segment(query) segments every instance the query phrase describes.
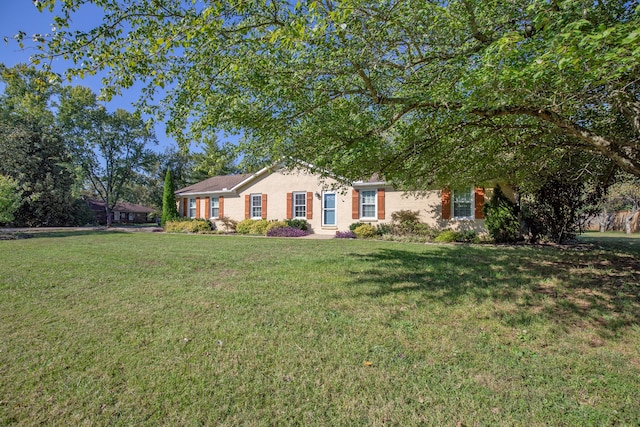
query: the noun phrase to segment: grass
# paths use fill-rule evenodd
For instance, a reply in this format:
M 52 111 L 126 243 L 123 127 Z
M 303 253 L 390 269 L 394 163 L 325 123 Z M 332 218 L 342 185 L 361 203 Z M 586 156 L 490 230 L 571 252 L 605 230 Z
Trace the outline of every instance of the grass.
M 84 232 L 39 234 L 34 238 L 0 242 L 0 425 L 548 425 L 636 425 L 640 415 L 640 268 L 638 246 L 589 235 L 589 245 L 572 248 L 405 244 L 373 241 L 276 239 L 143 233 Z

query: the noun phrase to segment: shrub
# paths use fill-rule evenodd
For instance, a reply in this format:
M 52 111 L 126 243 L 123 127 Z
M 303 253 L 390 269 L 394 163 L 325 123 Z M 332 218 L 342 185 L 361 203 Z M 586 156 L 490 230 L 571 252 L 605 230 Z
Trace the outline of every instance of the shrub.
M 273 227 L 268 230 L 266 234 L 269 237 L 302 237 L 307 235 L 309 233 L 303 230 L 285 225 L 286 226 L 281 226 Z
M 514 242 L 520 237 L 520 224 L 518 219 L 517 208 L 516 204 L 507 198 L 502 191 L 499 185 L 494 188 L 493 197 L 484 205 L 483 210 L 485 217 L 485 225 L 491 237 L 498 243 Z
M 212 231 L 212 226 L 210 222 L 206 220 L 202 219 L 185 219 L 183 220 L 178 220 L 166 221 L 164 228 L 165 232 L 176 233 L 204 233 Z
M 406 222 L 418 223 L 420 222 L 419 215 L 419 211 L 403 210 L 392 212 L 391 217 L 393 222 L 398 224 Z
M 393 227 L 391 224 L 383 223 L 382 224 L 378 224 L 376 227 L 376 234 L 380 236 L 391 234 L 393 233 Z
M 241 221 L 236 224 L 236 232 L 240 234 L 250 234 L 251 232 L 251 228 L 255 220 L 250 219 L 246 219 Z
M 275 228 L 278 228 L 289 227 L 288 223 L 285 221 L 270 221 L 265 228 L 264 235 L 268 235 L 269 231 Z
M 353 231 L 359 239 L 360 238 L 364 239 L 374 237 L 376 234 L 376 228 L 369 224 L 362 224 L 354 229 Z
M 462 234 L 458 232 L 451 230 L 445 230 L 440 233 L 434 238 L 434 241 L 440 243 L 446 243 L 455 242 L 461 240 Z
M 338 238 L 345 238 L 354 239 L 357 237 L 355 233 L 353 231 L 349 230 L 350 231 L 336 231 L 336 233 L 335 237 Z
M 267 219 L 262 219 L 260 220 L 254 220 L 254 221 L 250 228 L 250 234 L 261 235 L 265 235 L 266 233 L 267 228 L 270 222 L 271 221 L 265 220 Z
M 366 225 L 366 223 L 360 222 L 355 222 L 357 223 L 352 223 L 349 227 L 350 230 L 353 231 L 358 227 L 362 225 Z
M 285 221 L 289 227 L 296 228 L 304 231 L 308 231 L 309 227 L 309 226 L 306 220 L 302 219 L 289 219 Z
M 523 212 L 523 216 L 535 240 L 537 234 L 541 234 L 556 243 L 563 243 L 574 238 L 577 234 L 582 232 L 586 218 L 593 213 L 591 210 L 595 193 L 588 193 L 584 183 L 580 181 L 573 181 L 561 175 L 557 174 L 549 179 L 538 191 L 534 193 L 532 199 Z
M 225 227 L 225 231 L 230 232 L 236 231 L 236 227 L 238 223 L 238 222 L 225 216 L 223 216 L 219 218 L 219 220 L 223 225 Z
M 464 231 L 459 233 L 460 234 L 458 242 L 459 241 L 460 241 L 468 243 L 476 242 L 478 239 L 477 233 L 475 231 L 469 230 L 468 231 Z

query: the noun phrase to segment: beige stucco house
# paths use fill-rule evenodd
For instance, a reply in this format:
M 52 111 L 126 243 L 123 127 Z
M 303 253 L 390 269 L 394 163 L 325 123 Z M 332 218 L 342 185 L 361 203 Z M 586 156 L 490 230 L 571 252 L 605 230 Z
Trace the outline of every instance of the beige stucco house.
M 263 169 L 254 174 L 242 174 L 213 177 L 176 191 L 180 215 L 184 217 L 208 219 L 220 227 L 220 218 L 225 217 L 238 221 L 249 218 L 275 220 L 296 218 L 307 219 L 313 233 L 328 234 L 348 230 L 350 224 L 357 222 L 376 224 L 391 222 L 393 212 L 404 210 L 419 211 L 422 221 L 439 228 L 449 228 L 457 230 L 474 230 L 480 232 L 485 231 L 482 207 L 486 197 L 484 189 L 471 187 L 449 190 L 436 189 L 415 194 L 395 189 L 388 183 L 377 179 L 354 182 L 348 186 L 335 179 L 327 178 L 303 168 L 288 170 L 278 166 Z

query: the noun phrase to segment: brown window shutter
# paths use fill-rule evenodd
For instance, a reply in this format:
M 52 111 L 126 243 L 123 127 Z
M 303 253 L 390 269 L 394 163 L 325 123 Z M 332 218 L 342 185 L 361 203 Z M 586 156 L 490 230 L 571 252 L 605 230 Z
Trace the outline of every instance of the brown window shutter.
M 377 217 L 380 221 L 385 219 L 385 189 L 383 188 L 379 188 L 377 192 Z
M 352 219 L 359 219 L 359 191 L 354 189 L 353 191 L 352 189 Z
M 451 191 L 443 188 L 442 193 L 442 219 L 447 219 L 447 220 L 451 218 Z
M 210 204 L 211 199 L 210 197 L 206 197 L 205 200 L 205 206 L 203 218 L 207 219 L 211 217 L 211 213 Z
M 266 194 L 262 194 L 262 219 L 266 219 L 267 217 L 267 196 Z
M 250 195 L 246 194 L 248 195 L 245 195 L 245 219 L 249 219 L 250 217 Z
M 183 201 L 183 217 L 187 217 L 188 215 L 188 198 L 184 198 Z
M 476 219 L 484 219 L 483 207 L 485 195 L 484 188 L 477 187 L 474 191 L 475 205 L 474 213 Z
M 293 198 L 292 193 L 287 193 L 286 196 L 286 219 L 290 219 L 293 218 Z
M 307 204 L 306 209 L 306 219 L 311 220 L 313 217 L 313 208 L 312 210 L 313 204 L 313 192 L 307 192 L 306 199 Z
M 196 211 L 195 218 L 200 218 L 201 214 L 200 209 L 200 197 L 196 197 Z
M 224 215 L 224 198 L 225 197 L 221 196 L 219 198 L 219 218 L 222 218 Z

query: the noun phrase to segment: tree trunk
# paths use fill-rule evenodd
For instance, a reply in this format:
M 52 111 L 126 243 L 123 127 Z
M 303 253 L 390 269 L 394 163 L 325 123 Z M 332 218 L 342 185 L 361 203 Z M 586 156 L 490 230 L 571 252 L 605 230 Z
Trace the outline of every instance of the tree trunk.
M 107 203 L 105 207 L 106 215 L 106 224 L 107 228 L 110 228 L 112 225 L 112 218 L 111 214 L 112 214 L 111 210 L 108 204 Z
M 609 213 L 607 209 L 608 208 L 604 208 L 601 214 L 600 213 L 599 228 L 600 232 L 604 232 L 608 230 L 611 226 L 613 221 L 613 214 Z
M 632 223 L 633 219 L 636 214 L 640 209 L 640 206 L 636 205 L 634 205 L 628 215 L 626 216 L 625 221 L 625 230 L 626 234 L 632 234 Z

